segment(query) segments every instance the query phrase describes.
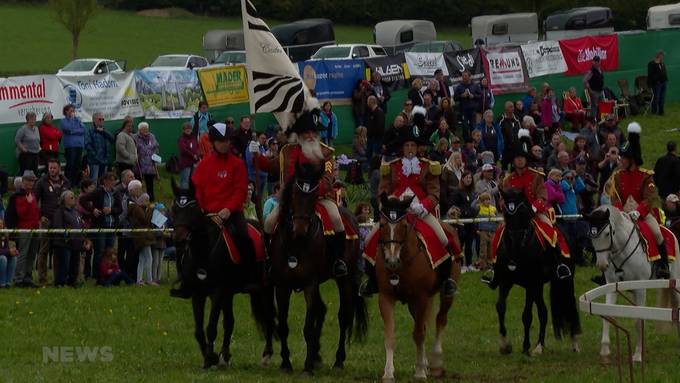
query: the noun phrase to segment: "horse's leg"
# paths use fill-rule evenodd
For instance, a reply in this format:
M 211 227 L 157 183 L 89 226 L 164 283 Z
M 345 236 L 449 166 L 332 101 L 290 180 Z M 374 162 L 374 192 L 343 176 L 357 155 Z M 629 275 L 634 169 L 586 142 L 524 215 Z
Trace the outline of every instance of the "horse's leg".
M 535 298 L 536 292 L 535 286 L 527 286 L 525 289 L 525 303 L 523 312 L 522 317 L 523 326 L 524 330 L 523 347 L 523 353 L 528 356 L 530 356 L 530 335 L 531 327 L 533 319 L 533 303 Z
M 643 343 L 642 335 L 642 324 L 643 326 L 642 320 L 637 320 L 636 323 L 637 341 L 635 351 L 632 357 L 634 362 L 642 362 L 642 341 Z M 646 303 L 646 289 L 640 289 L 638 290 L 633 290 L 632 292 L 635 304 L 639 307 L 644 307 Z
M 443 356 L 442 339 L 444 330 L 447 324 L 448 317 L 448 313 L 453 303 L 453 297 L 446 297 L 440 293 L 440 303 L 439 310 L 436 317 L 436 330 L 432 354 L 430 360 L 430 374 L 434 377 L 440 377 L 444 376 L 443 361 Z
M 432 299 L 423 294 L 409 303 L 409 310 L 414 320 L 413 339 L 416 346 L 416 365 L 414 377 L 416 379 L 427 379 L 427 373 L 428 364 L 425 352 L 425 340 L 427 319 Z
M 205 357 L 205 353 L 206 339 L 204 329 L 203 327 L 204 323 L 204 313 L 206 300 L 206 296 L 202 295 L 194 294 L 192 297 L 192 310 L 194 318 L 195 326 L 194 336 L 199 346 L 200 351 L 202 356 Z
M 340 331 L 335 361 L 333 368 L 344 369 L 344 362 L 346 358 L 346 350 L 345 346 L 347 339 L 346 339 L 348 330 L 350 330 L 353 323 L 353 292 L 352 283 L 349 278 L 342 278 L 335 281 L 338 288 L 340 302 L 340 306 L 337 314 Z
M 500 342 L 500 346 L 499 350 L 501 354 L 509 354 L 512 352 L 512 348 L 511 344 L 507 341 L 507 330 L 505 324 L 506 303 L 508 295 L 512 287 L 512 284 L 500 284 L 499 288 L 498 297 L 496 304 L 496 309 L 498 317 L 499 323 Z
M 609 322 L 603 319 L 602 321 L 603 323 L 600 355 L 602 364 L 610 364 L 610 353 L 611 355 L 610 347 Z M 606 295 L 605 300 L 606 304 L 611 305 L 616 302 L 616 293 L 610 293 Z
M 545 347 L 545 338 L 546 330 L 548 319 L 548 311 L 545 302 L 543 294 L 543 284 L 540 284 L 537 291 L 534 299 L 536 304 L 540 327 L 539 328 L 539 339 L 536 348 L 533 350 L 532 355 L 541 355 Z
M 317 284 L 315 295 L 316 298 L 314 306 L 314 332 L 314 361 L 315 365 L 321 363 L 322 359 L 320 353 L 321 345 L 320 340 L 322 333 L 323 325 L 325 321 L 325 317 L 327 312 L 327 308 L 324 302 L 323 302 L 319 288 Z
M 205 347 L 204 362 L 204 368 L 208 368 L 219 363 L 219 357 L 214 351 L 214 343 L 217 337 L 217 328 L 224 298 L 225 293 L 219 290 L 213 295 L 211 302 L 211 306 L 208 323 L 206 328 L 207 342 Z
M 273 339 L 275 328 L 275 323 L 274 316 L 275 318 L 274 296 L 273 297 L 274 291 L 272 287 L 268 287 L 262 293 L 263 304 L 266 308 L 267 316 L 267 326 L 265 330 L 265 346 L 262 354 L 262 358 L 260 364 L 263 367 L 267 366 L 273 354 Z
M 280 367 L 281 370 L 289 373 L 293 371 L 292 365 L 290 361 L 290 351 L 288 345 L 288 340 L 289 328 L 287 323 L 290 301 L 290 297 L 292 292 L 290 288 L 286 287 L 276 286 L 276 299 L 278 311 L 278 333 L 281 344 L 281 351 L 280 355 L 282 359 Z
M 304 294 L 306 305 L 306 312 L 303 332 L 307 350 L 304 365 L 303 376 L 309 376 L 313 375 L 313 371 L 316 358 L 316 349 L 318 341 L 317 323 L 316 323 L 319 298 L 318 300 L 318 285 L 313 284 L 305 288 Z
M 386 356 L 386 361 L 384 369 L 384 374 L 382 378 L 383 383 L 394 383 L 394 365 L 393 361 L 395 342 L 395 328 L 394 311 L 395 301 L 393 297 L 380 293 L 379 296 L 379 307 L 384 326 L 384 344 Z
M 222 347 L 219 356 L 219 364 L 224 366 L 228 365 L 231 357 L 230 350 L 230 343 L 234 328 L 233 301 L 234 294 L 228 293 L 225 297 L 222 304 L 223 320 L 223 330 L 224 330 Z

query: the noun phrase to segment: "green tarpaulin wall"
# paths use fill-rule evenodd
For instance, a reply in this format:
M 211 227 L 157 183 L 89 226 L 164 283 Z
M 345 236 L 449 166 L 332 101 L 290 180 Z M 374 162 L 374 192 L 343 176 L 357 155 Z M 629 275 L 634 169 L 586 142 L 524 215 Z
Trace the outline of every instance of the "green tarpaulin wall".
M 620 91 L 616 81 L 620 79 L 628 79 L 630 92 L 635 94 L 634 77 L 647 74 L 647 64 L 653 57 L 657 50 L 663 49 L 666 55 L 665 59 L 670 79 L 667 94 L 667 102 L 680 101 L 680 87 L 674 86 L 674 82 L 680 77 L 674 74 L 680 74 L 680 52 L 676 39 L 680 39 L 680 30 L 619 34 L 619 67 L 617 71 L 605 73 L 606 85 L 619 95 Z M 176 141 L 181 131 L 183 120 L 149 120 L 150 128 L 160 143 L 160 155 L 164 159 L 177 151 Z M 0 167 L 11 174 L 16 171 L 14 136 L 21 124 L 0 124 Z M 567 76 L 560 74 L 532 78 L 531 85 L 538 87 L 546 81 L 557 91 L 558 96 L 565 90 L 574 85 L 579 91 L 579 95 L 583 96 L 582 76 Z M 338 144 L 350 144 L 353 136 L 354 122 L 351 105 L 333 107 L 340 125 Z M 234 117 L 238 124 L 238 118 L 249 113 L 249 108 L 247 103 L 210 109 L 216 120 L 222 121 L 228 116 Z M 406 90 L 395 91 L 388 107 L 386 122 L 388 125 L 400 110 L 406 95 Z M 263 130 L 269 125 L 274 124 L 275 120 L 271 114 L 256 115 L 255 122 L 257 130 Z M 500 112 L 505 101 L 519 99 L 520 94 L 496 96 L 495 112 Z M 105 126 L 113 132 L 120 127 L 122 121 L 108 121 Z M 136 119 L 135 124 L 143 119 Z

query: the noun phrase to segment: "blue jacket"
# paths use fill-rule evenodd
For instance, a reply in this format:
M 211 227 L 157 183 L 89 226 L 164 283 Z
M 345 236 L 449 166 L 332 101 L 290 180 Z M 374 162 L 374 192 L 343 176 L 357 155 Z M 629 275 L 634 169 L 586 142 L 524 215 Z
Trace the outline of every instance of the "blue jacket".
M 246 165 L 248 176 L 249 181 L 255 182 L 255 169 L 253 163 L 253 156 L 248 149 L 247 151 L 246 149 L 244 158 Z M 266 183 L 268 173 L 262 170 L 259 170 L 260 181 Z M 260 144 L 260 155 L 264 156 L 266 153 L 266 148 Z
M 335 139 L 338 134 L 338 124 L 336 114 L 333 112 L 331 112 L 331 118 L 328 117 L 325 112 L 322 111 L 320 116 L 321 124 L 327 128 L 320 132 L 320 136 L 325 139 L 328 138 Z M 332 122 L 331 133 L 331 137 L 328 137 L 328 128 L 329 122 Z
M 560 184 L 565 196 L 565 202 L 559 205 L 563 214 L 571 215 L 574 214 L 578 214 L 578 210 L 577 203 L 576 194 L 581 192 L 585 190 L 585 185 L 583 181 L 580 176 L 576 176 L 573 188 L 566 180 L 562 180 Z
M 62 143 L 65 148 L 83 148 L 85 143 L 84 144 L 85 136 L 85 128 L 80 118 L 76 117 L 72 119 L 68 118 L 64 118 L 60 120 L 60 127 L 64 135 Z
M 114 141 L 112 134 L 105 130 L 101 132 L 97 131 L 94 127 L 86 130 L 85 137 L 85 147 L 88 164 L 95 165 L 108 165 L 110 162 L 109 147 Z
M 499 126 L 496 122 L 493 122 L 492 125 L 496 135 L 497 139 L 497 153 L 494 153 L 495 159 L 496 161 L 500 160 L 502 155 L 504 151 L 504 140 L 503 135 Z M 483 120 L 475 129 L 481 132 L 484 137 L 484 130 L 485 124 Z M 485 151 L 487 150 L 485 146 L 484 140 L 482 139 L 479 146 L 481 151 Z

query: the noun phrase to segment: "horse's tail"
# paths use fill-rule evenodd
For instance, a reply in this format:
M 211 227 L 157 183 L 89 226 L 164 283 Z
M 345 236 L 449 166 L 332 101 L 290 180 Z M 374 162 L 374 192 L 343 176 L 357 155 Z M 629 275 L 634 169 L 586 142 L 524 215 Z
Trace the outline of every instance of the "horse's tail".
M 554 332 L 557 339 L 561 339 L 562 335 L 568 332 L 572 337 L 581 333 L 581 328 L 580 319 L 577 307 L 574 286 L 574 276 L 561 280 L 554 278 L 551 281 L 550 294 L 550 301 L 552 316 L 552 320 Z M 570 265 L 573 273 L 576 269 Z
M 273 287 L 269 286 L 250 294 L 250 300 L 251 312 L 256 323 L 258 331 L 261 335 L 266 335 L 271 334 L 274 338 L 278 340 L 278 336 L 276 320 L 276 307 L 274 301 L 274 292 Z
M 359 342 L 364 342 L 366 339 L 368 331 L 368 313 L 365 299 L 359 295 L 359 287 L 357 284 L 353 284 L 353 289 L 352 294 L 353 294 L 354 326 L 354 330 L 352 334 L 348 339 L 353 339 Z

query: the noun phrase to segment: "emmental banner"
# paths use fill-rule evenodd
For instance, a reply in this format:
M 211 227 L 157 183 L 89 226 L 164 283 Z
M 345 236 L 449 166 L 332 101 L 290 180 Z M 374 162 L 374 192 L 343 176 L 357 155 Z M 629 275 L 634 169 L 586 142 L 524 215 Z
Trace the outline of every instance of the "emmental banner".
M 245 66 L 223 66 L 221 67 L 211 67 L 198 71 L 199 80 L 204 93 L 205 99 L 210 107 L 214 107 L 245 102 L 249 99 L 247 83 L 247 76 Z

